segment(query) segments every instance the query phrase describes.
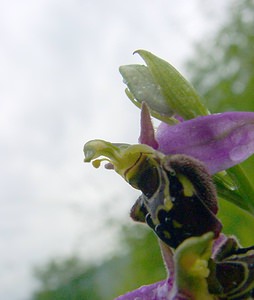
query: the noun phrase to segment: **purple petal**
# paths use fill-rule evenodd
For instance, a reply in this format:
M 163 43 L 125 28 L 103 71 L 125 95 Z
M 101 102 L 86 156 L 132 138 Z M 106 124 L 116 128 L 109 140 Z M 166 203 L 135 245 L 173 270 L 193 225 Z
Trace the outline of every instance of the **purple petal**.
M 157 130 L 156 139 L 159 144 L 158 150 L 165 154 L 185 154 L 196 158 L 205 163 L 211 174 L 213 174 L 233 166 L 243 161 L 254 153 L 254 112 L 227 112 L 225 113 L 217 114 L 199 117 L 195 119 L 190 120 L 171 126 L 165 123 L 161 123 Z
M 172 282 L 167 280 L 165 280 L 149 285 L 143 286 L 139 288 L 124 295 L 118 297 L 114 300 L 132 300 L 136 299 L 151 300 L 164 300 L 168 299 L 169 294 L 172 287 Z
M 155 138 L 155 134 L 154 129 L 151 118 L 150 114 L 149 109 L 145 102 L 142 102 L 141 111 L 141 130 L 139 139 L 139 143 L 148 145 L 155 149 L 159 148 L 158 147 L 158 144 Z

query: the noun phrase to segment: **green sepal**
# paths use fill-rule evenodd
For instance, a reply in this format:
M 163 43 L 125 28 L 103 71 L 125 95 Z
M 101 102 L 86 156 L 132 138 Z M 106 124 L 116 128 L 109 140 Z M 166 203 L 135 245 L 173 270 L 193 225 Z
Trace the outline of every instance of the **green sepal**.
M 149 108 L 151 115 L 155 118 L 163 122 L 167 123 L 171 125 L 175 125 L 175 124 L 179 123 L 179 119 L 178 121 L 174 116 L 170 117 L 163 113 L 157 112 L 159 111 L 152 110 Z M 142 97 L 141 99 L 140 97 L 141 101 L 140 99 L 141 102 L 137 101 L 134 96 L 127 87 L 125 90 L 125 92 L 127 96 L 132 102 L 132 103 L 140 109 L 141 109 L 142 105 L 142 102 L 145 103 L 149 102 L 147 101 L 142 101 Z M 123 67 L 120 67 L 120 73 L 125 67 L 126 66 L 121 66 Z M 137 87 L 138 89 L 138 86 Z
M 168 123 L 172 123 L 171 118 L 173 114 L 179 115 L 185 119 L 191 119 L 201 115 L 206 115 L 210 113 L 201 102 L 198 94 L 192 86 L 172 65 L 149 52 L 144 50 L 138 50 L 133 53 L 138 53 L 143 58 L 147 65 L 148 66 L 138 65 L 129 65 L 120 67 L 120 71 L 128 87 L 130 92 L 139 104 L 143 101 L 147 102 L 151 110 L 151 114 L 154 115 L 154 112 L 160 115 L 164 118 L 164 122 L 168 119 Z
M 155 80 L 150 71 L 148 67 L 141 65 L 136 64 L 132 65 L 120 66 L 119 70 L 124 79 L 124 81 L 130 89 L 126 91 L 127 96 L 131 99 L 134 104 L 140 107 L 143 101 L 149 104 L 150 109 L 155 112 L 157 112 L 161 115 L 168 117 L 173 116 L 174 112 L 170 106 L 166 102 L 162 93 L 161 89 L 159 85 Z

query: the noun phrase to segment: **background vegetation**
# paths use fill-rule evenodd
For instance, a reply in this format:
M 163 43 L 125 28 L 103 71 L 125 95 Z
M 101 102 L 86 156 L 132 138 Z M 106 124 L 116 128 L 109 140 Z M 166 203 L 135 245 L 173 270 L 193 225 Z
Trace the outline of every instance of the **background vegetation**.
M 82 299 L 103 300 L 112 299 L 118 295 L 141 285 L 151 283 L 163 279 L 166 275 L 162 261 L 156 237 L 150 230 L 139 224 L 127 228 L 123 226 L 120 241 L 124 255 L 118 255 L 98 266 L 92 265 L 80 258 L 76 257 L 67 258 L 63 260 L 53 260 L 45 266 L 35 268 L 35 275 L 38 279 L 40 286 L 37 291 L 32 297 L 33 300 L 66 299 Z M 211 111 L 218 112 L 233 110 L 244 111 L 254 111 L 254 0 L 241 0 L 233 2 L 225 22 L 216 33 L 202 40 L 196 47 L 195 55 L 186 63 L 189 74 L 188 78 L 200 94 Z M 220 200 L 221 211 L 220 216 L 223 222 L 225 233 L 235 233 L 243 245 L 249 245 L 254 243 L 253 229 L 254 223 L 252 218 L 224 200 Z M 242 164 L 251 182 L 254 182 L 254 158 L 252 157 Z

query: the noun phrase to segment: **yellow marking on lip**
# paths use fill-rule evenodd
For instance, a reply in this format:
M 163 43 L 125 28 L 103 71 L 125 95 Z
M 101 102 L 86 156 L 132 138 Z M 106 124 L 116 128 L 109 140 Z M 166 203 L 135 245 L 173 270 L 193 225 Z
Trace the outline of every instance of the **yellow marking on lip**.
M 171 210 L 173 206 L 173 202 L 171 200 L 170 190 L 169 185 L 169 181 L 167 176 L 164 171 L 163 174 L 163 175 L 165 179 L 164 197 L 164 206 L 166 211 L 170 211 Z
M 167 239 L 171 239 L 171 235 L 168 231 L 164 230 L 163 233 L 164 237 Z
M 181 228 L 183 225 L 175 220 L 173 220 L 172 223 L 173 227 L 176 228 Z
M 189 197 L 193 196 L 195 192 L 195 189 L 193 185 L 187 177 L 181 174 L 177 174 L 177 177 L 178 179 L 181 183 L 183 187 L 184 196 Z

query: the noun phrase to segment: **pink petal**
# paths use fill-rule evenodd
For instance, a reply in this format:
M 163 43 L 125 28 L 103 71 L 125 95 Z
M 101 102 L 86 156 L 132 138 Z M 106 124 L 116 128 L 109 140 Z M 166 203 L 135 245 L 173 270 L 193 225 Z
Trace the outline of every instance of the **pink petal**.
M 149 285 L 143 286 L 139 288 L 124 295 L 118 297 L 114 300 L 133 300 L 137 299 L 148 300 L 165 300 L 169 299 L 168 296 L 172 287 L 172 282 L 170 281 L 165 280 Z
M 254 112 L 227 112 L 225 113 L 217 114 L 199 117 L 195 119 L 190 120 L 171 126 L 165 123 L 161 123 L 157 130 L 156 139 L 159 144 L 158 150 L 165 154 L 185 154 L 198 159 L 206 164 L 211 174 L 213 174 L 233 166 L 243 161 L 253 154 L 254 150 Z

